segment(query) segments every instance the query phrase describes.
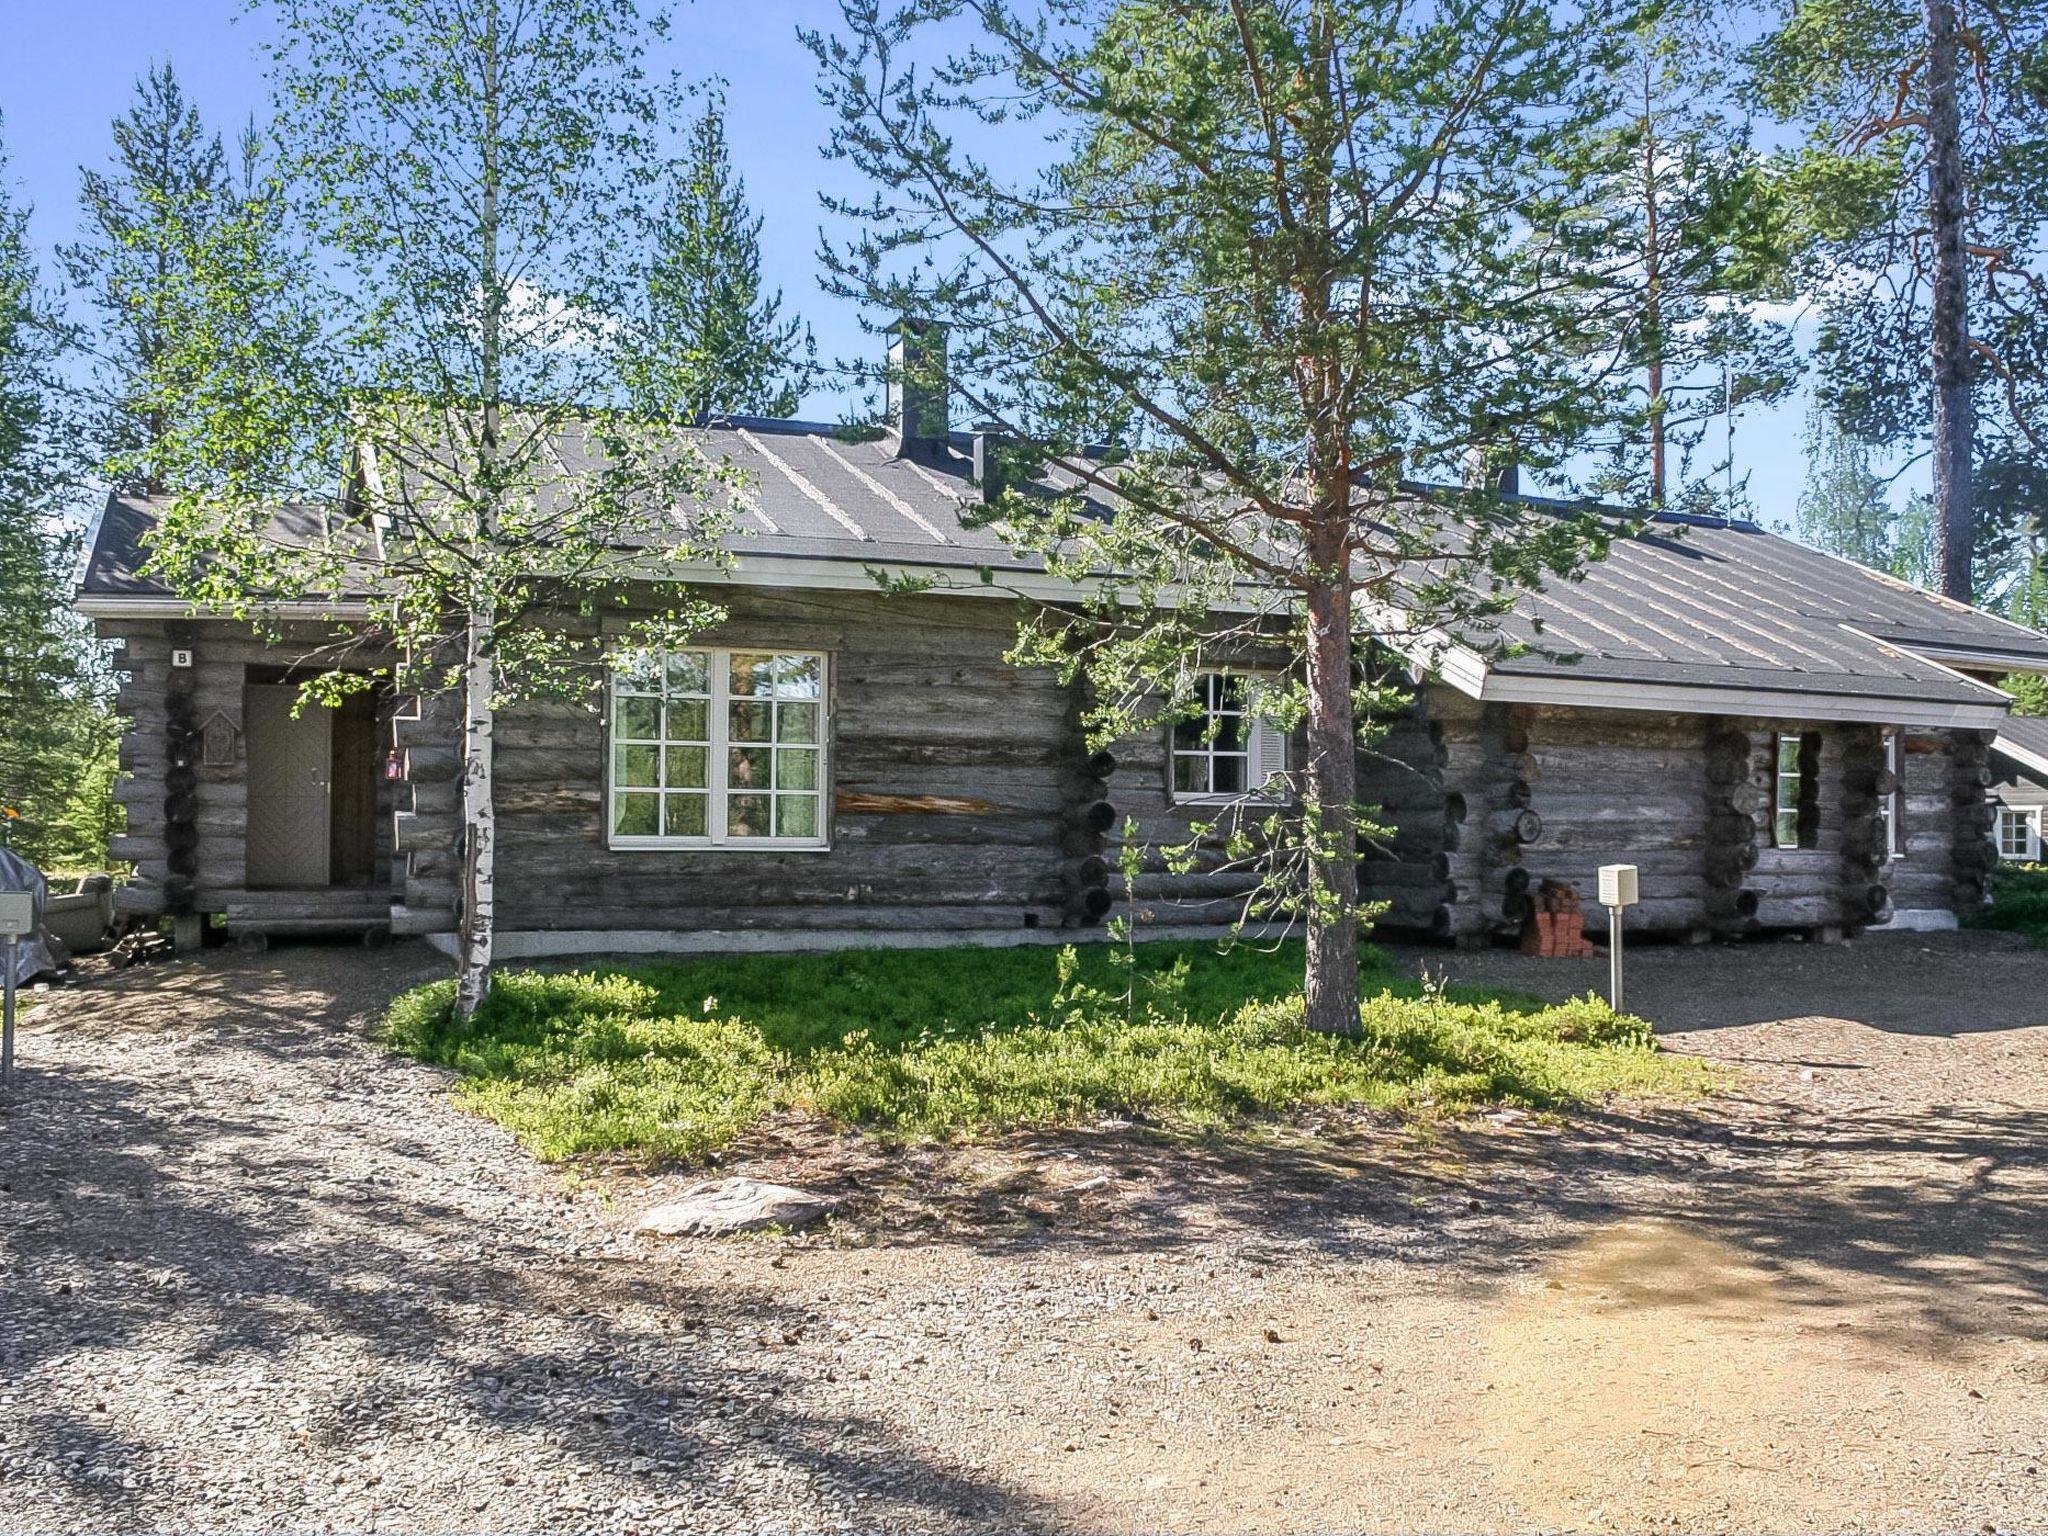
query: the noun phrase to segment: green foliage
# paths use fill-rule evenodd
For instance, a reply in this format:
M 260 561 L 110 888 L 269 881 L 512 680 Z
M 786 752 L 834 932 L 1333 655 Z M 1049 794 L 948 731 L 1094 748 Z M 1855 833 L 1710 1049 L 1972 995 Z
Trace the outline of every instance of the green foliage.
M 1362 1006 L 1358 1034 L 1338 1037 L 1307 1030 L 1299 991 L 1300 947 L 1145 945 L 1129 970 L 1115 948 L 734 957 L 588 973 L 507 973 L 469 1025 L 452 1019 L 453 984 L 436 983 L 401 996 L 390 1009 L 385 1038 L 394 1049 L 459 1070 L 461 1103 L 510 1127 L 542 1158 L 608 1153 L 695 1160 L 721 1149 L 772 1113 L 806 1114 L 896 1137 L 980 1136 L 1119 1113 L 1210 1127 L 1317 1104 L 1454 1112 L 1485 1102 L 1555 1107 L 1615 1093 L 1697 1093 L 1711 1078 L 1697 1063 L 1655 1054 L 1647 1025 L 1587 999 L 1558 1006 L 1397 981 L 1377 951 L 1364 953 L 1377 993 Z
M 1725 6 L 1681 0 L 1653 7 L 1637 24 L 1615 75 L 1616 112 L 1610 135 L 1616 164 L 1601 188 L 1604 203 L 1616 210 L 1618 253 L 1641 282 L 1644 364 L 1642 394 L 1647 441 L 1628 436 L 1616 443 L 1605 490 L 1624 499 L 1695 512 L 1740 514 L 1745 508 L 1731 501 L 1722 433 L 1742 410 L 1772 404 L 1786 397 L 1799 375 L 1791 328 L 1766 305 L 1791 295 L 1791 254 L 1784 196 L 1753 146 L 1751 127 L 1736 98 L 1736 50 Z
M 1805 137 L 1776 167 L 1803 256 L 1802 282 L 1819 311 L 1817 393 L 1826 411 L 1854 438 L 1905 455 L 1927 442 L 1931 423 L 1932 243 L 1928 210 L 1928 24 L 1921 0 L 1815 0 L 1783 8 L 1781 22 L 1756 49 L 1750 75 L 1758 101 Z M 1987 544 L 1974 568 L 1979 596 L 1994 596 L 2015 577 L 2023 545 L 2048 507 L 2048 271 L 2042 259 L 2048 244 L 2048 94 L 2041 61 L 2048 56 L 2048 4 L 2036 0 L 1985 8 L 1965 1 L 1959 8 L 1963 57 L 1959 74 L 1967 325 L 1973 358 L 1980 539 Z
M 2015 716 L 2033 718 L 2048 717 L 2048 678 L 2038 674 L 2010 674 L 2003 680 L 2001 686 L 2013 699 L 2012 712 Z
M 111 679 L 89 630 L 69 609 L 67 583 L 77 539 L 57 518 L 59 497 L 75 484 L 73 464 L 51 410 L 57 326 L 40 294 L 27 240 L 27 212 L 8 203 L 0 158 L 0 842 L 41 866 L 100 868 L 115 814 L 110 792 L 117 736 L 108 705 Z
M 671 360 L 686 388 L 682 407 L 691 415 L 738 414 L 790 417 L 815 374 L 815 345 L 799 319 L 781 319 L 782 295 L 763 292 L 759 240 L 762 220 L 749 212 L 744 183 L 732 170 L 725 134 L 724 101 L 714 95 L 696 122 L 660 228 L 659 245 L 649 273 L 648 318 L 658 337 L 654 355 Z
M 1918 552 L 1902 544 L 1906 531 L 1890 502 L 1887 481 L 1872 470 L 1872 448 L 1854 438 L 1817 402 L 1809 411 L 1806 429 L 1807 480 L 1796 506 L 1795 531 L 1800 541 L 1874 568 L 1915 580 L 1914 560 Z
M 883 390 L 941 384 L 961 412 L 999 427 L 1006 472 L 986 516 L 1054 573 L 1098 588 L 1089 609 L 1028 616 L 1016 655 L 1085 682 L 1094 740 L 1151 728 L 1184 712 L 1200 672 L 1274 672 L 1263 708 L 1304 725 L 1311 747 L 1286 786 L 1297 811 L 1274 819 L 1267 801 L 1240 807 L 1267 852 L 1271 905 L 1308 920 L 1310 1012 L 1339 1029 L 1357 1003 L 1344 967 L 1357 921 L 1356 717 L 1392 692 L 1354 679 L 1351 645 L 1444 630 L 1492 651 L 1500 617 L 1539 579 L 1572 573 L 1613 531 L 1593 515 L 1499 496 L 1496 475 L 1513 456 L 1570 497 L 1600 447 L 1642 437 L 1643 408 L 1628 386 L 1645 355 L 1641 275 L 1625 220 L 1605 194 L 1626 163 L 1614 127 L 1616 71 L 1639 6 L 1605 0 L 1565 8 L 1489 0 L 1451 10 L 1384 1 L 1044 0 L 1038 4 L 842 0 L 838 34 L 806 33 L 837 130 L 828 152 L 868 184 L 825 201 L 858 232 L 823 249 L 829 287 L 876 317 L 944 320 L 949 344 L 911 368 L 867 374 Z M 1048 468 L 1071 495 L 1022 490 L 1023 472 Z M 965 147 L 998 135 L 1000 160 Z
M 663 355 L 646 309 L 668 161 L 660 144 L 677 92 L 648 78 L 644 47 L 667 26 L 626 1 L 277 0 L 278 40 L 270 52 L 279 141 L 273 177 L 224 225 L 185 232 L 190 319 L 155 378 L 171 429 L 164 456 L 177 501 L 161 521 L 153 568 L 179 591 L 223 612 L 263 623 L 266 601 L 361 591 L 373 611 L 362 645 L 329 653 L 334 671 L 311 691 L 332 694 L 384 669 L 361 654 L 371 645 L 402 658 L 402 685 L 438 692 L 484 665 L 494 702 L 544 691 L 586 696 L 596 673 L 580 617 L 668 559 L 716 561 L 721 474 L 686 445 L 688 359 Z M 356 517 L 334 520 L 310 549 L 271 536 L 282 506 L 327 501 L 347 483 Z M 680 602 L 633 639 L 653 640 L 703 623 L 705 606 Z M 667 509 L 702 496 L 709 510 L 682 538 Z
M 1965 915 L 1965 926 L 2026 934 L 2036 948 L 2048 948 L 2048 864 L 2001 864 L 1992 874 L 1990 903 Z
M 109 169 L 81 169 L 81 239 L 58 252 L 69 283 L 92 312 L 77 333 L 89 364 L 87 394 L 97 457 L 117 469 L 117 478 L 150 495 L 167 489 L 158 446 L 168 432 L 165 369 L 191 319 L 195 252 L 242 211 L 222 139 L 207 131 L 168 63 L 153 65 L 136 84 L 134 102 L 112 125 L 114 153 Z M 254 138 L 245 142 L 245 193 L 255 193 Z

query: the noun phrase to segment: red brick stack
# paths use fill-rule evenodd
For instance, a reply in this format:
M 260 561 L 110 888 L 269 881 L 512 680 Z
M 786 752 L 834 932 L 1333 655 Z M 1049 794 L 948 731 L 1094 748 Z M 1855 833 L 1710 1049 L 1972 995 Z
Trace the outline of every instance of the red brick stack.
M 1585 958 L 1595 956 L 1599 950 L 1584 937 L 1580 895 L 1571 883 L 1544 879 L 1533 896 L 1533 909 L 1522 934 L 1520 949 L 1523 954 L 1548 958 Z

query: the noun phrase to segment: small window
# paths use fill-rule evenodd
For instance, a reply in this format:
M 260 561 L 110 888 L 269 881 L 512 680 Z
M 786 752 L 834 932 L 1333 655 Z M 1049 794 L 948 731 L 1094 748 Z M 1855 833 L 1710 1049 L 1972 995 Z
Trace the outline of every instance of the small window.
M 1998 851 L 2002 859 L 2022 861 L 2031 860 L 2037 856 L 2034 817 L 2034 812 L 2002 806 L 1998 812 L 1997 841 Z
M 1895 730 L 1887 730 L 1883 736 L 1882 762 L 1893 779 L 1893 791 L 1879 797 L 1879 811 L 1884 833 L 1884 845 L 1888 858 L 1902 857 L 1905 852 L 1904 803 L 1904 759 L 1902 734 Z
M 1240 674 L 1205 674 L 1196 680 L 1197 712 L 1174 723 L 1172 737 L 1172 798 L 1182 802 L 1218 802 L 1266 792 L 1273 780 L 1287 772 L 1287 739 L 1279 729 L 1256 714 L 1253 700 L 1254 680 Z
M 1778 736 L 1773 807 L 1773 843 L 1781 849 L 1817 847 L 1819 818 L 1818 781 L 1819 733 L 1785 733 Z
M 612 677 L 608 823 L 609 845 L 620 848 L 713 846 L 818 847 L 825 845 L 825 657 L 817 653 L 705 648 L 636 654 L 621 661 Z

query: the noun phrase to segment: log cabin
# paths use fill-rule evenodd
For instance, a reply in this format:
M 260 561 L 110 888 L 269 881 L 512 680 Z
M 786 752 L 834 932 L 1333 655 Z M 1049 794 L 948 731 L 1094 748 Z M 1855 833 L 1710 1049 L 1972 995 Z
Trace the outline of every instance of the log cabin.
M 2043 849 L 2044 816 L 2048 816 L 2048 718 L 2014 717 L 2002 722 L 1991 748 L 1995 780 L 1992 793 L 1996 809 L 1994 839 L 2000 861 L 2012 863 L 2041 862 Z
M 1300 746 L 1246 710 L 1242 675 L 1201 678 L 1200 718 L 1091 751 L 1078 686 L 1009 662 L 1020 601 L 1073 602 L 1078 592 L 975 518 L 989 444 L 928 409 L 874 442 L 805 422 L 726 418 L 703 429 L 706 451 L 737 466 L 750 488 L 729 564 L 694 573 L 727 616 L 690 646 L 593 680 L 588 699 L 510 705 L 497 719 L 497 955 L 1070 941 L 1126 913 L 1150 936 L 1222 933 L 1256 877 L 1213 860 L 1177 870 L 1158 851 L 1281 784 Z M 2010 708 L 1997 677 L 2048 670 L 2048 637 L 1738 521 L 1658 517 L 1577 578 L 1530 593 L 1507 623 L 1506 650 L 1447 643 L 1381 660 L 1408 669 L 1411 705 L 1359 750 L 1361 792 L 1382 830 L 1366 842 L 1362 886 L 1386 925 L 1473 946 L 1520 933 L 1541 880 L 1575 885 L 1591 922 L 1597 866 L 1636 863 L 1643 893 L 1629 927 L 1694 940 L 1787 930 L 1825 938 L 1876 926 L 1942 929 L 1984 898 L 1995 846 L 1991 745 Z M 208 920 L 255 943 L 280 930 L 417 934 L 450 948 L 457 917 L 459 731 L 452 698 L 361 695 L 345 709 L 292 709 L 305 654 L 366 621 L 361 602 L 304 603 L 273 614 L 283 641 L 193 610 L 147 574 L 152 501 L 116 493 L 96 525 L 76 604 L 118 650 L 127 826 L 112 851 L 135 868 L 119 902 L 194 936 Z M 625 609 L 588 621 L 593 648 L 628 622 Z M 289 513 L 277 537 L 318 520 Z M 1138 875 L 1120 870 L 1135 839 Z

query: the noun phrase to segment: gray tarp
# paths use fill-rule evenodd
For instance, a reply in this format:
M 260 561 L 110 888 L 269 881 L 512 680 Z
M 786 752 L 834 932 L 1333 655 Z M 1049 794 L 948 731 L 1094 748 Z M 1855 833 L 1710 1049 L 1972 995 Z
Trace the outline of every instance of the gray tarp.
M 31 894 L 38 928 L 48 896 L 47 882 L 37 869 L 9 850 L 0 847 L 0 891 L 11 892 L 27 891 Z M 15 979 L 19 984 L 46 970 L 55 969 L 55 962 L 39 933 L 22 941 L 18 948 L 15 966 Z M 0 941 L 0 957 L 4 957 L 4 941 Z

